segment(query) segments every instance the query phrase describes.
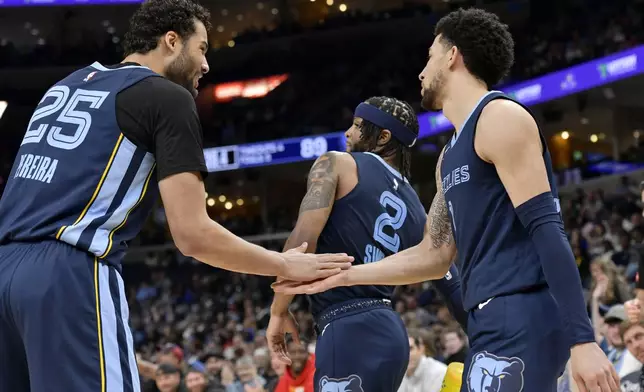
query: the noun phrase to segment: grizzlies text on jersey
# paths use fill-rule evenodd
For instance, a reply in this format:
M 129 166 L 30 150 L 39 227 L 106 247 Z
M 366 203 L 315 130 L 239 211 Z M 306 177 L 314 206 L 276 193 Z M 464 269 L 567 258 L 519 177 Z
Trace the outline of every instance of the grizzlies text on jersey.
M 482 160 L 474 149 L 474 140 L 477 121 L 486 104 L 495 99 L 513 99 L 497 91 L 492 91 L 483 97 L 464 124 L 460 132 L 456 133 L 444 150 L 441 164 L 441 180 L 446 203 L 450 214 L 457 251 L 458 264 L 461 275 L 464 307 L 469 310 L 495 296 L 519 292 L 546 285 L 539 258 L 529 234 L 517 216 L 513 205 L 493 165 Z M 543 158 L 546 166 L 553 195 L 557 199 L 556 185 L 552 177 L 552 166 L 545 139 L 541 136 L 543 148 Z

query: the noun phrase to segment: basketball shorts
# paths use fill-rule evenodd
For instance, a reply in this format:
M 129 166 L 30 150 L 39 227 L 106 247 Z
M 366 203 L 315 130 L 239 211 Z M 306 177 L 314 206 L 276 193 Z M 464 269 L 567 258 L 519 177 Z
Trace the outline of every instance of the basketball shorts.
M 557 305 L 547 288 L 532 292 L 496 297 L 479 305 L 470 312 L 468 320 L 468 330 L 470 350 L 466 359 L 461 392 L 557 392 L 557 379 L 563 372 L 570 353 Z
M 314 388 L 316 392 L 352 391 L 357 392 L 396 392 L 401 384 L 407 368 L 409 359 L 409 344 L 406 329 L 399 315 L 393 311 L 386 300 L 357 300 L 342 303 L 322 313 L 316 321 L 316 328 L 318 332 L 315 361 L 316 370 Z
M 140 392 L 140 387 L 132 337 L 128 325 L 128 310 L 122 277 L 116 269 L 103 263 L 88 253 L 58 241 L 44 241 L 36 243 L 11 243 L 0 247 L 0 391 L 25 392 L 77 391 L 114 392 Z

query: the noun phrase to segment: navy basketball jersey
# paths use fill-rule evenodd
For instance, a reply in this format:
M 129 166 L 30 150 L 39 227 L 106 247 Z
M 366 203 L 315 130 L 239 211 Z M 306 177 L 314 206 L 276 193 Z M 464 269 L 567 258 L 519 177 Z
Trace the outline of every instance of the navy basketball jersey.
M 484 107 L 491 101 L 497 99 L 508 99 L 524 106 L 512 98 L 498 91 L 489 91 L 479 102 L 463 125 L 461 131 L 456 133 L 444 150 L 440 170 L 443 191 L 451 219 L 458 256 L 457 262 L 462 279 L 463 301 L 465 309 L 469 310 L 495 296 L 529 290 L 546 284 L 537 252 L 527 231 L 519 220 L 509 197 L 493 165 L 482 160 L 474 150 L 474 139 L 477 122 Z M 556 184 L 553 180 L 551 160 L 546 141 L 540 131 L 543 150 L 543 157 L 552 191 L 559 211 Z
M 48 90 L 39 103 L 28 125 L 0 203 L 0 244 L 15 241 L 35 241 L 48 238 L 54 238 L 84 250 L 118 267 L 125 248 L 125 241 L 132 239 L 139 231 L 158 194 L 156 182 L 151 180 L 155 169 L 155 160 L 152 154 L 136 146 L 121 133 L 116 118 L 116 97 L 119 92 L 146 78 L 160 76 L 147 68 L 140 66 L 124 66 L 111 69 L 95 63 L 69 75 Z
M 351 153 L 357 165 L 358 183 L 355 188 L 344 197 L 335 201 L 327 223 L 318 240 L 317 253 L 347 253 L 355 258 L 354 265 L 376 262 L 388 256 L 418 244 L 423 237 L 426 213 L 414 189 L 402 175 L 377 155 L 370 153 Z M 312 312 L 315 316 L 329 306 L 352 299 L 390 299 L 393 293 L 393 286 L 353 286 L 334 288 L 326 292 L 310 296 Z

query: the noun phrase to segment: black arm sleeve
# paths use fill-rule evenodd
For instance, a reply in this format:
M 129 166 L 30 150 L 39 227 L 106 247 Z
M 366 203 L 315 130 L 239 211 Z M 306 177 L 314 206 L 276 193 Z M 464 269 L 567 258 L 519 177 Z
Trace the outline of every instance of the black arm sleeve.
M 149 77 L 120 92 L 116 101 L 118 123 L 124 135 L 138 146 L 154 154 L 157 164 L 157 176 L 159 181 L 171 175 L 183 172 L 201 172 L 202 177 L 208 175 L 203 153 L 202 131 L 194 100 L 191 94 L 180 86 L 161 77 Z

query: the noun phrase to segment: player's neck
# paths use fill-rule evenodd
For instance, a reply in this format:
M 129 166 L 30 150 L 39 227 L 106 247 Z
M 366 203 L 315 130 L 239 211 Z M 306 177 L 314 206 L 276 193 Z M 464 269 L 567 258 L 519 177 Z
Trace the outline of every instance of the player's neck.
M 443 113 L 456 129 L 456 132 L 460 132 L 462 126 L 478 103 L 483 96 L 489 92 L 484 84 L 476 80 L 463 78 L 454 81 L 448 89 L 443 104 Z
M 160 75 L 165 77 L 163 61 L 159 59 L 154 51 L 152 51 L 145 54 L 135 53 L 129 55 L 123 59 L 123 63 L 129 62 L 133 62 L 139 64 L 148 68 Z
M 398 163 L 398 159 L 396 159 L 396 155 L 392 155 L 394 156 L 382 157 L 382 158 L 386 163 L 399 172 L 401 172 L 401 168 L 400 168 Z

